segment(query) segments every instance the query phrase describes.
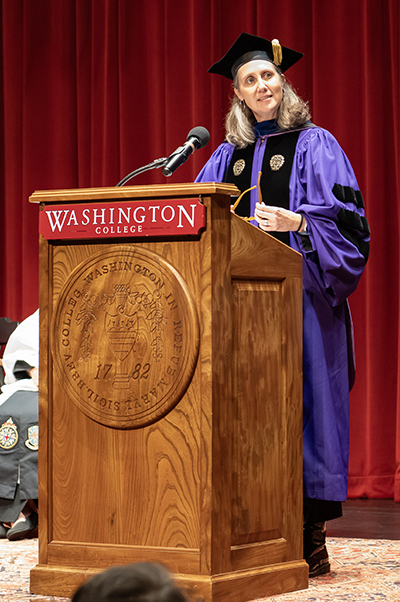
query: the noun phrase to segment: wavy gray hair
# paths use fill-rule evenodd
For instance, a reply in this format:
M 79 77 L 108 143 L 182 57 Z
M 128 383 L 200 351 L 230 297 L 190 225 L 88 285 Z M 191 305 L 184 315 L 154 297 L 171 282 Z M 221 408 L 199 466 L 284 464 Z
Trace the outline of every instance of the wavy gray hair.
M 226 134 L 226 140 L 230 143 L 239 148 L 243 148 L 255 142 L 253 126 L 256 121 L 253 113 L 244 102 L 240 101 L 236 94 L 234 94 L 229 112 L 226 116 L 225 122 Z M 277 117 L 277 123 L 281 130 L 285 131 L 300 127 L 310 120 L 311 116 L 309 110 L 308 104 L 299 97 L 289 82 L 285 80 L 280 71 L 276 69 L 284 89 L 282 100 L 278 108 Z M 236 75 L 233 82 L 234 89 L 239 89 L 239 85 L 238 76 Z

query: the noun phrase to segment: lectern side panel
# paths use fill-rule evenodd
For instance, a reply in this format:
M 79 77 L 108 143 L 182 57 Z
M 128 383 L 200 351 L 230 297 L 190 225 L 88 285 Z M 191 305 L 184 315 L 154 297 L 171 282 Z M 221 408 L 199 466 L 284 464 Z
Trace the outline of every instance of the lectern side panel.
M 232 514 L 232 568 L 236 570 L 284 562 L 301 557 L 302 519 L 302 429 L 301 278 L 278 281 L 237 281 L 233 283 L 235 295 L 234 312 L 234 343 L 233 382 L 234 456 Z
M 282 502 L 283 490 L 282 467 L 282 446 L 283 434 L 282 415 L 284 406 L 282 377 L 285 367 L 283 363 L 281 339 L 282 323 L 282 282 L 235 282 L 234 357 L 233 371 L 234 377 L 235 433 L 235 456 L 233 510 L 233 545 L 279 539 L 282 535 Z
M 112 248 L 108 245 L 55 245 L 53 263 L 53 305 L 52 344 L 54 367 L 51 379 L 53 389 L 51 434 L 51 519 L 49 540 L 55 542 L 109 544 L 195 550 L 200 546 L 199 522 L 200 382 L 196 356 L 196 321 L 199 284 L 199 255 L 196 241 L 136 244 L 133 259 L 128 245 Z M 163 396 L 174 384 L 173 376 L 183 365 L 180 386 L 182 396 L 176 405 L 165 409 L 161 403 Z M 131 413 L 118 427 L 119 409 L 129 406 Z M 174 312 L 187 302 L 194 306 L 182 312 L 182 319 L 174 319 Z M 132 334 L 128 345 L 126 336 L 118 338 L 118 331 L 128 326 Z M 130 428 L 127 422 L 132 414 L 144 423 Z M 156 380 L 154 372 L 163 361 L 167 362 Z M 184 363 L 189 356 L 195 370 Z M 153 405 L 156 411 L 153 417 L 149 410 Z M 169 328 L 172 339 L 166 339 Z M 137 274 L 142 278 L 137 286 Z

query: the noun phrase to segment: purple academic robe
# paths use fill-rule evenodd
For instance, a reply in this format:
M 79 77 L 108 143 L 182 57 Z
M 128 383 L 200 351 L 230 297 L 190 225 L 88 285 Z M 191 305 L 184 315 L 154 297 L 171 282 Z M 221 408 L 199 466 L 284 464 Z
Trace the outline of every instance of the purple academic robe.
M 344 501 L 347 497 L 349 441 L 349 393 L 354 377 L 354 355 L 351 320 L 347 299 L 356 288 L 366 262 L 369 232 L 365 218 L 360 193 L 354 194 L 359 188 L 352 168 L 344 152 L 331 134 L 318 126 L 300 132 L 295 152 L 289 184 L 291 210 L 303 214 L 306 219 L 309 238 L 290 232 L 290 246 L 303 255 L 303 372 L 304 376 L 303 395 L 303 451 L 304 497 L 322 500 Z M 218 147 L 197 177 L 198 182 L 224 182 L 234 147 L 227 142 Z M 256 139 L 253 162 L 251 186 L 257 185 L 268 137 Z M 251 210 L 253 215 L 259 191 L 253 190 L 251 194 Z

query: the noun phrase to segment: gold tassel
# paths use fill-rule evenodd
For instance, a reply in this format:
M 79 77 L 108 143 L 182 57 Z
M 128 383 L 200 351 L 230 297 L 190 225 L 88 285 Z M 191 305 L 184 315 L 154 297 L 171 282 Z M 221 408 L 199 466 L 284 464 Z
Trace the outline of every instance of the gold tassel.
M 254 186 L 244 191 L 241 194 L 235 202 L 232 208 L 233 212 L 235 211 L 241 200 L 246 193 L 251 191 L 252 190 L 256 188 L 256 186 Z
M 260 184 L 262 172 L 260 171 L 259 170 L 258 181 L 258 185 L 259 186 L 254 186 L 244 191 L 238 198 L 232 207 L 232 211 L 235 212 L 236 209 L 244 195 L 252 190 L 257 188 L 258 187 L 258 200 L 260 204 L 263 202 L 262 197 L 261 188 Z M 254 217 L 247 217 L 243 218 L 246 222 L 254 221 L 257 219 Z
M 271 43 L 272 44 L 273 56 L 273 61 L 276 66 L 280 66 L 282 62 L 282 48 L 278 40 L 277 39 L 273 39 Z

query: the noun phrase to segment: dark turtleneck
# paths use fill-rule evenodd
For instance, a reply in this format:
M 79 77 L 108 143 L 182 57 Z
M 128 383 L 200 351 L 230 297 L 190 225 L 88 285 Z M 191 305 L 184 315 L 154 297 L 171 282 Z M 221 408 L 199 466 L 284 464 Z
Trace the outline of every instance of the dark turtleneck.
M 274 119 L 264 121 L 255 123 L 253 127 L 256 137 L 261 137 L 269 135 L 278 131 L 279 127 L 275 119 Z

